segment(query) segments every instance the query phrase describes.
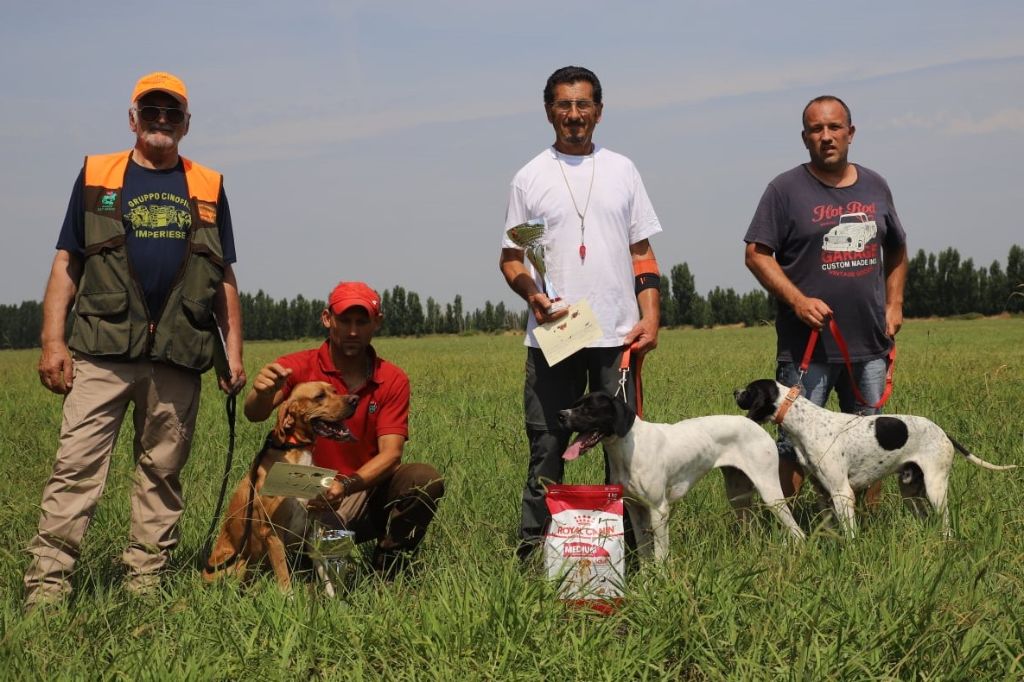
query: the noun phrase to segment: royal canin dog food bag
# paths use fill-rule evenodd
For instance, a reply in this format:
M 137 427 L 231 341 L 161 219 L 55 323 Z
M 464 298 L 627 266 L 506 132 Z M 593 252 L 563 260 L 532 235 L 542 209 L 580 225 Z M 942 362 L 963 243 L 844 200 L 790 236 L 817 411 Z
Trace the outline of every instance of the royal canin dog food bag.
M 555 484 L 547 487 L 546 503 L 552 518 L 546 534 L 544 557 L 548 577 L 557 583 L 559 597 L 575 604 L 593 607 L 600 611 L 621 600 L 624 590 L 625 559 L 623 491 L 621 485 L 602 485 L 596 486 Z

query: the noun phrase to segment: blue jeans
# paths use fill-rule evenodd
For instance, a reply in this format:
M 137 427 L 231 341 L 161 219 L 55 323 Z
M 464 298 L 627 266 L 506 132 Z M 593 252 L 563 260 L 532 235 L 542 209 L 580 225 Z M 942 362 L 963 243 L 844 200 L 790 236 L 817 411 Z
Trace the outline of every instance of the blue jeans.
M 870 406 L 879 401 L 885 388 L 889 359 L 883 357 L 865 361 L 852 363 L 853 377 L 867 405 L 856 400 L 850 380 L 850 374 L 843 363 L 811 363 L 802 379 L 803 395 L 815 404 L 821 406 L 825 405 L 832 390 L 836 391 L 842 412 L 866 415 L 880 414 L 881 410 Z M 788 387 L 797 384 L 799 374 L 799 365 L 792 362 L 778 362 L 776 380 Z M 780 457 L 792 461 L 797 461 L 794 448 L 781 428 L 777 441 Z

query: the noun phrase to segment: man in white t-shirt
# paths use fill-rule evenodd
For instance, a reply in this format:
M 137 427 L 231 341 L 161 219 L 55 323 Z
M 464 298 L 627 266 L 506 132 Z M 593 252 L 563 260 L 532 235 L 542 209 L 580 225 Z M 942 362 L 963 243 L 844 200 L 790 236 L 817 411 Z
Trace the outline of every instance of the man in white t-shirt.
M 566 409 L 588 390 L 617 391 L 623 350 L 631 346 L 632 380 L 626 386 L 626 401 L 636 410 L 638 402 L 637 360 L 656 346 L 659 323 L 659 273 L 648 238 L 662 230 L 638 172 L 630 159 L 594 144 L 591 138 L 603 112 L 601 85 L 595 74 L 583 67 L 568 66 L 552 73 L 544 90 L 545 111 L 555 133 L 555 142 L 525 165 L 512 180 L 504 230 L 538 218 L 545 222 L 545 261 L 548 277 L 565 303 L 574 304 L 586 298 L 597 317 L 604 336 L 552 367 L 546 361 L 533 334 L 536 326 L 560 318 L 566 311 L 554 310 L 540 278 L 524 261 L 524 251 L 505 235 L 499 266 L 509 286 L 528 303 L 531 315 L 525 341 L 527 351 L 524 408 L 531 457 L 522 499 L 519 558 L 525 560 L 541 542 L 549 517 L 544 500 L 544 485 L 563 480 L 563 454 L 572 435 L 558 423 L 558 411 Z

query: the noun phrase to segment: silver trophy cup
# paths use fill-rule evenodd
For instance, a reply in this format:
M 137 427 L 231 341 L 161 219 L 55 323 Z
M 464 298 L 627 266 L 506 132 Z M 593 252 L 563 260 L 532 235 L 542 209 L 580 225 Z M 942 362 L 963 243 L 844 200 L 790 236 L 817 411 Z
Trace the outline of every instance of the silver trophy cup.
M 528 259 L 541 279 L 543 291 L 551 302 L 548 313 L 553 313 L 568 308 L 568 304 L 562 300 L 548 276 L 545 261 L 544 237 L 546 225 L 543 219 L 532 219 L 507 230 L 507 236 L 518 246 L 523 249 Z
M 355 540 L 355 533 L 347 530 L 329 528 L 314 519 L 311 536 L 308 542 L 308 551 L 315 567 L 315 571 L 323 586 L 324 591 L 329 597 L 333 597 L 341 590 L 349 590 L 358 577 L 360 560 Z

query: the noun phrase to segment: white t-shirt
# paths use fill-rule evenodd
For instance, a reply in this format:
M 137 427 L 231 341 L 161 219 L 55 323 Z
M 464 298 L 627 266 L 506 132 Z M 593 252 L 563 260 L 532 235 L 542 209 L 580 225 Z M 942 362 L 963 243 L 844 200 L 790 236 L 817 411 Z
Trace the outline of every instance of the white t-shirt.
M 591 306 L 603 332 L 603 337 L 589 345 L 593 347 L 615 347 L 623 344 L 625 336 L 639 321 L 639 311 L 634 290 L 634 276 L 629 246 L 663 231 L 636 167 L 627 157 L 596 145 L 594 153 L 585 157 L 560 154 L 552 147 L 545 149 L 517 172 L 512 180 L 504 230 L 533 219 L 545 220 L 545 262 L 549 278 L 564 301 L 572 305 L 585 298 Z M 592 177 L 593 183 L 592 195 L 586 209 L 583 242 L 586 247 L 586 259 L 580 259 L 581 232 L 579 217 L 573 203 L 573 196 L 580 212 L 584 212 Z M 524 345 L 539 347 L 533 334 L 537 321 L 530 313 Z M 501 248 L 520 248 L 504 234 Z M 527 265 L 541 289 L 541 280 L 531 265 Z

